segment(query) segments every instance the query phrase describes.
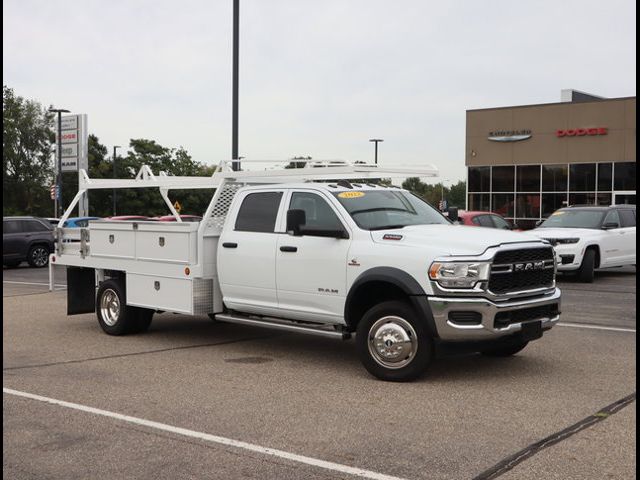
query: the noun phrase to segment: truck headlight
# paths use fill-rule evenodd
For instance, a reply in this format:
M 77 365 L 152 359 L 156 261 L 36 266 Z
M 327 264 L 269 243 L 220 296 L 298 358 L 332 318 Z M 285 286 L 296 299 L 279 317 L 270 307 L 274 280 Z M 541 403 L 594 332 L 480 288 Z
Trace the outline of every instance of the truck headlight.
M 490 263 L 470 262 L 434 262 L 429 269 L 429 278 L 435 281 L 441 286 L 449 288 L 472 288 L 480 281 L 485 281 L 489 279 Z
M 563 239 L 556 239 L 557 244 L 574 244 L 578 243 L 580 239 L 578 238 L 565 238 Z

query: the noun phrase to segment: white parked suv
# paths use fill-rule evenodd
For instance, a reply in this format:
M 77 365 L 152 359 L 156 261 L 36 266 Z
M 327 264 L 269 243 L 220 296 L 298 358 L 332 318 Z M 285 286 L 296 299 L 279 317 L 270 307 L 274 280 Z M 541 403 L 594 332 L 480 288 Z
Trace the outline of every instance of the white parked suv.
M 592 282 L 594 278 L 594 268 L 617 267 L 636 264 L 636 205 L 616 205 L 611 207 L 599 206 L 584 206 L 563 208 L 555 212 L 537 228 L 528 233 L 548 241 L 554 246 L 558 260 L 558 271 L 563 272 L 575 273 L 581 281 Z

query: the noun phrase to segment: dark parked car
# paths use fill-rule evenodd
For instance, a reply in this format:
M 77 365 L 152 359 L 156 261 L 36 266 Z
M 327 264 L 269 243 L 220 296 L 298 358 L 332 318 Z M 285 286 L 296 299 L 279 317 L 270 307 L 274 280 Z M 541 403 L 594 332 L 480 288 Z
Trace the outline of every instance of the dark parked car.
M 27 261 L 31 267 L 46 267 L 49 260 L 49 254 L 54 251 L 53 226 L 45 219 L 33 217 L 3 217 L 3 264 L 8 267 L 16 267 L 23 261 Z

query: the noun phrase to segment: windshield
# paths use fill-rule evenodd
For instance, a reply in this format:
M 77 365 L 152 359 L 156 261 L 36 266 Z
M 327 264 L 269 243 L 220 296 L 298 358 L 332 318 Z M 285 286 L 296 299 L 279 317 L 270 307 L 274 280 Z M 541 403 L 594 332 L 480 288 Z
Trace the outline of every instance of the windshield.
M 353 191 L 339 192 L 333 193 L 360 228 L 368 230 L 378 230 L 400 228 L 410 225 L 439 224 L 449 224 L 450 222 L 435 209 L 419 198 L 407 192 L 394 190 L 379 191 Z
M 584 210 L 559 210 L 555 212 L 546 220 L 541 224 L 539 228 L 582 228 L 599 229 L 605 212 L 601 210 Z

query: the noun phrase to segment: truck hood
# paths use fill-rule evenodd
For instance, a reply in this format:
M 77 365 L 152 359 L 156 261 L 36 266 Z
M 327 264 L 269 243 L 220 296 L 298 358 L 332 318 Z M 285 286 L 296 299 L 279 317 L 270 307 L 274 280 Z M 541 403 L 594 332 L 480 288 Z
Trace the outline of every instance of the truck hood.
M 541 242 L 540 238 L 521 233 L 506 230 L 458 225 L 415 225 L 402 228 L 377 231 L 372 231 L 371 235 L 374 242 L 409 247 L 427 247 L 440 250 L 442 255 L 480 255 L 489 247 L 507 244 L 530 242 Z
M 576 228 L 540 228 L 529 231 L 528 233 L 542 239 L 553 239 L 576 238 L 585 238 L 598 235 L 601 231 L 596 229 Z

